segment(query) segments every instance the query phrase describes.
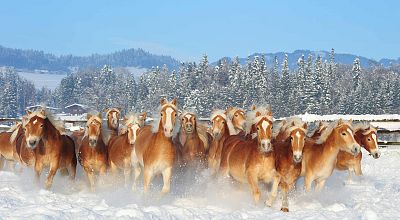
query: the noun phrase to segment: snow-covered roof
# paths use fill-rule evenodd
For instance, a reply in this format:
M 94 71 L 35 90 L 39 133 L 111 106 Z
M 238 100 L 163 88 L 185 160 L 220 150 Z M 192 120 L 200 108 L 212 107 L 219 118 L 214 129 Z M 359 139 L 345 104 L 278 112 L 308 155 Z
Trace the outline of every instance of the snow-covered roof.
M 55 110 L 59 110 L 59 108 L 57 108 L 48 106 L 38 105 L 40 104 L 37 105 L 27 106 L 26 109 L 30 109 L 35 108 L 45 107 L 46 109 Z
M 75 103 L 64 107 L 65 108 L 69 108 L 75 106 L 81 107 L 82 108 L 86 108 L 86 105 Z

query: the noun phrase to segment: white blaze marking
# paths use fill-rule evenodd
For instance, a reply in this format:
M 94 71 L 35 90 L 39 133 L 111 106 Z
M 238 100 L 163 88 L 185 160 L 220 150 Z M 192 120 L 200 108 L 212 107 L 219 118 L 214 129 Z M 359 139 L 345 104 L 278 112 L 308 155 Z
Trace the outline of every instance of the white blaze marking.
M 377 145 L 378 147 L 377 140 L 376 134 L 372 134 L 372 137 L 374 141 L 376 147 Z
M 190 120 L 191 116 L 192 115 L 188 114 L 184 116 L 189 120 Z
M 263 121 L 262 126 L 263 129 L 266 130 L 269 124 L 267 121 Z
M 37 119 L 36 118 L 33 122 L 33 124 L 36 124 L 37 123 Z
M 298 146 L 300 146 L 300 139 L 301 135 L 299 131 L 298 132 L 297 130 L 296 135 L 298 142 Z M 301 152 L 300 153 L 301 155 Z
M 169 106 L 166 110 L 166 121 L 165 128 L 170 129 L 172 128 L 172 113 L 174 110 L 170 107 Z

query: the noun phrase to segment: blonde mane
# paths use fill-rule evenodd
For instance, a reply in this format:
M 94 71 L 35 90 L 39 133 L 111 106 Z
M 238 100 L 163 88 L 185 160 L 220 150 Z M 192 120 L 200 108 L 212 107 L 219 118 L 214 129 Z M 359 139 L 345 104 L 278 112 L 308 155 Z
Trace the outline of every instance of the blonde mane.
M 228 128 L 229 135 L 235 135 L 239 133 L 234 127 L 231 120 L 229 119 L 228 119 L 227 115 L 226 115 L 224 110 L 214 110 L 211 115 L 210 120 L 212 121 L 215 117 L 219 116 L 223 118 L 225 121 Z
M 133 124 L 140 124 L 139 117 L 137 113 L 131 112 L 125 116 L 125 119 L 124 124 L 119 131 L 118 135 L 122 135 L 127 133 L 128 129 L 127 130 L 128 125 Z
M 327 139 L 336 127 L 344 125 L 350 126 L 348 127 L 352 128 L 351 124 L 349 122 L 343 121 L 339 126 L 339 121 L 341 121 L 341 119 L 339 119 L 329 124 L 325 130 L 321 133 L 321 135 L 316 141 L 317 144 L 321 144 L 325 143 Z
M 245 112 L 242 108 L 235 107 L 231 107 L 227 110 L 226 115 L 229 120 L 232 120 L 234 116 L 235 112 L 240 111 L 238 110 Z
M 275 138 L 282 132 L 284 132 L 284 138 L 286 139 L 290 134 L 293 130 L 298 129 L 302 130 L 305 133 L 307 133 L 307 131 L 304 127 L 305 122 L 303 122 L 300 118 L 296 117 L 291 117 L 286 121 L 282 121 L 279 127 L 279 124 L 278 126 L 279 130 L 274 130 L 273 133 L 273 137 Z
M 376 128 L 375 128 L 371 125 L 368 123 L 357 123 L 357 124 L 353 126 L 353 129 L 354 133 L 358 132 L 359 130 L 363 130 L 363 135 L 367 135 L 372 132 L 378 133 L 377 132 Z
M 29 122 L 34 116 L 44 119 L 48 119 L 51 124 L 55 127 L 57 131 L 59 131 L 61 135 L 64 135 L 65 133 L 65 129 L 64 125 L 62 121 L 57 121 L 54 116 L 52 112 L 48 110 L 44 107 L 42 107 L 42 108 L 30 113 L 28 116 L 27 122 Z
M 18 123 L 12 126 L 7 132 L 12 132 L 12 134 L 11 134 L 9 142 L 12 143 L 15 141 L 20 127 L 22 126 L 22 122 L 18 122 Z
M 246 118 L 247 118 L 246 129 L 246 134 L 249 134 L 251 131 L 251 127 L 255 124 L 259 122 L 263 117 L 266 117 L 269 121 L 273 122 L 273 118 L 271 115 L 270 117 L 271 109 L 268 104 L 265 106 L 260 106 L 258 107 L 254 110 L 248 112 Z M 256 114 L 257 112 L 261 114 L 258 116 L 256 116 Z

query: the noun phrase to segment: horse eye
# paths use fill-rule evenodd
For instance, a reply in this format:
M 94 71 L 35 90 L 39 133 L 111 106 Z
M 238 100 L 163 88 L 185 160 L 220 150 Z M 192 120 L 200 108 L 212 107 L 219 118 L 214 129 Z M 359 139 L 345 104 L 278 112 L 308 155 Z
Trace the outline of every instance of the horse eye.
M 225 124 L 225 122 L 221 122 L 224 124 Z
M 23 131 L 26 131 L 26 128 L 23 128 Z
M 369 138 L 366 140 L 371 141 L 371 139 Z
M 346 133 L 342 133 L 343 136 L 346 136 Z
M 176 112 L 175 114 L 175 118 L 177 116 Z
M 260 130 L 258 126 L 257 129 L 258 130 Z
M 237 113 L 236 115 L 235 113 L 235 117 L 238 117 Z
M 161 116 L 163 116 L 163 113 L 161 113 Z
M 41 129 L 44 125 L 42 124 L 40 125 Z

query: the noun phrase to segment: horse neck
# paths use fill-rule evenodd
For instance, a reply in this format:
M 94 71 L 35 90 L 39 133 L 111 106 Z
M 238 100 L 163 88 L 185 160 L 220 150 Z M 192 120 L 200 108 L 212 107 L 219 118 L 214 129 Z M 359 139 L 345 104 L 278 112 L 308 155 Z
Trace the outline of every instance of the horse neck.
M 56 141 L 60 140 L 61 135 L 60 133 L 52 123 L 47 119 L 45 119 L 45 124 L 46 129 L 45 134 L 43 140 L 43 141 L 45 144 L 52 141 Z
M 333 131 L 328 137 L 325 142 L 321 144 L 323 149 L 322 153 L 324 157 L 324 159 L 331 162 L 337 158 L 337 154 L 339 153 L 339 146 L 336 144 L 335 144 Z
M 363 139 L 364 135 L 362 133 L 365 131 L 360 130 L 356 132 L 355 133 L 354 138 L 357 143 L 365 149 L 367 150 L 365 144 L 363 143 Z

